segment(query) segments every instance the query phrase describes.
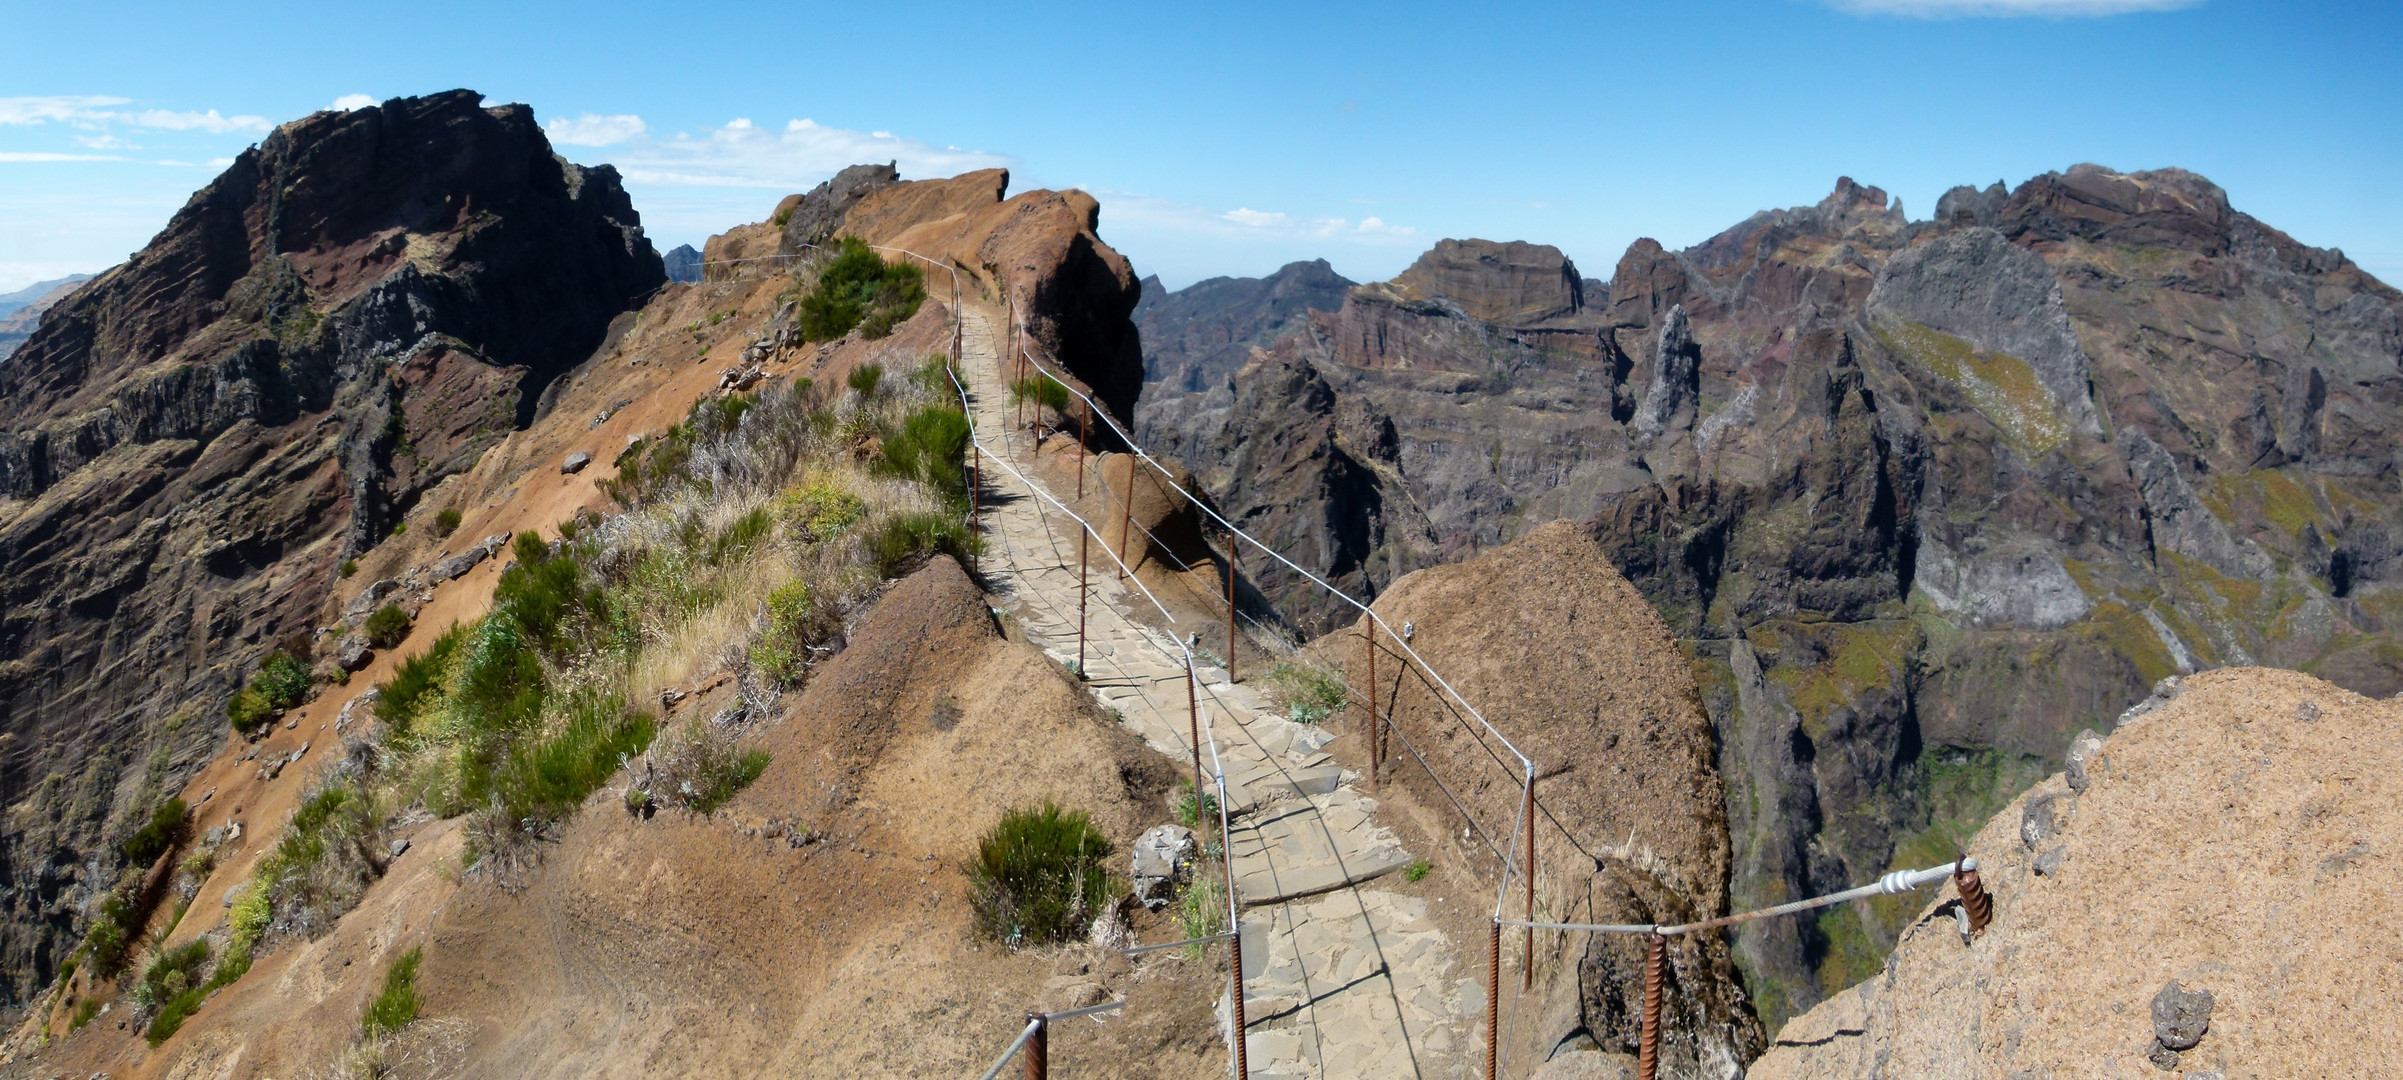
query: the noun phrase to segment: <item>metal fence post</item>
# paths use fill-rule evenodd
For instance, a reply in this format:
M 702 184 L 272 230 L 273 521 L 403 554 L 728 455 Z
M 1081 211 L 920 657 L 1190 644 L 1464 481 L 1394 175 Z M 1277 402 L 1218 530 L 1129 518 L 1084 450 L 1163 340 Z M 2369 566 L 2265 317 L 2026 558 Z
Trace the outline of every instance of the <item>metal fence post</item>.
M 1081 500 L 1085 493 L 1085 458 L 1088 448 L 1088 435 L 1090 424 L 1090 408 L 1080 396 L 1077 439 L 1078 445 L 1078 454 L 1077 497 Z
M 1526 773 L 1524 816 L 1526 832 L 1526 845 L 1524 863 L 1526 920 L 1531 923 L 1536 921 L 1534 888 L 1536 857 L 1535 776 L 1531 764 Z M 1525 932 L 1525 948 L 1523 962 L 1523 990 L 1531 989 L 1533 964 L 1535 956 L 1534 927 L 1528 926 Z
M 1078 660 L 1077 668 L 1080 679 L 1086 676 L 1086 636 L 1087 580 L 1089 576 L 1089 550 L 1090 529 L 1080 530 L 1080 572 L 1079 595 Z
M 1499 1002 L 1502 928 L 1499 914 L 1495 914 L 1490 928 L 1488 977 L 1486 986 L 1487 998 L 1487 1030 L 1485 1053 L 1485 1080 L 1497 1080 L 1498 1036 L 1500 1013 Z
M 1042 1014 L 1030 1014 L 1029 1018 L 1036 1026 L 1024 1049 L 1027 1080 L 1047 1080 L 1048 1070 L 1047 1039 L 1048 1022 Z
M 1202 769 L 1200 761 L 1200 738 L 1198 724 L 1198 712 L 1196 680 L 1192 656 L 1188 651 L 1186 659 L 1190 734 L 1190 744 L 1193 760 L 1196 825 L 1201 824 Z
M 1224 661 L 1229 683 L 1235 682 L 1236 622 L 1236 581 L 1235 558 L 1237 537 L 1231 529 L 1227 538 L 1226 575 L 1227 626 L 1227 645 Z
M 1660 1034 L 1660 1019 L 1665 977 L 1667 936 L 1656 931 L 1652 934 L 1647 960 L 1639 1042 L 1639 1080 L 1656 1080 Z
M 1118 579 L 1125 580 L 1131 544 L 1131 503 L 1134 492 L 1135 470 L 1135 458 L 1131 455 L 1125 455 L 1127 467 L 1127 482 L 1121 503 L 1122 514 L 1121 527 L 1121 537 L 1118 556 Z M 1107 486 L 1106 474 L 1102 483 Z
M 1375 658 L 1375 621 L 1373 615 L 1363 619 L 1369 706 L 1369 778 L 1372 797 L 1378 794 L 1382 749 Z

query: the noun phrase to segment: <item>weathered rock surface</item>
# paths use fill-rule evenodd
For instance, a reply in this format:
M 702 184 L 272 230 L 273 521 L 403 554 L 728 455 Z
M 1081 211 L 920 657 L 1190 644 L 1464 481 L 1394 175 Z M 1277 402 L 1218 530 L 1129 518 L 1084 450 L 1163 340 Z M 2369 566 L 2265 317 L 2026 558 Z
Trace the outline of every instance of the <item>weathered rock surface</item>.
M 1340 276 L 1323 260 L 1293 263 L 1264 278 L 1211 278 L 1169 294 L 1153 276 L 1142 281 L 1143 295 L 1133 315 L 1141 335 L 1147 383 L 1162 384 L 1165 390 L 1148 386 L 1138 416 L 1140 438 L 1156 424 L 1144 412 L 1155 403 L 1181 401 L 1179 394 L 1206 390 L 1219 384 L 1249 361 L 1252 349 L 1269 347 L 1281 338 L 1301 331 L 1311 311 L 1334 312 L 1341 308 L 1347 291 L 1356 284 Z
M 1034 190 L 1007 197 L 1007 170 L 975 171 L 948 179 L 891 183 L 861 194 L 843 217 L 837 234 L 913 252 L 959 269 L 965 289 L 985 288 L 1014 307 L 1034 352 L 1092 396 L 1121 425 L 1131 424 L 1144 373 L 1140 340 L 1131 316 L 1142 290 L 1126 259 L 1099 239 L 1100 203 L 1083 191 Z M 948 274 L 933 270 L 926 279 L 929 290 L 948 290 Z M 1115 442 L 1105 435 L 1095 445 Z
M 1535 763 L 1544 813 L 1537 835 L 1538 906 L 1549 920 L 1625 924 L 1686 922 L 1727 913 L 1730 856 L 1726 807 L 1707 718 L 1695 693 L 1692 668 L 1664 627 L 1589 534 L 1564 521 L 1463 562 L 1421 570 L 1400 580 L 1375 605 L 1388 624 L 1413 626 L 1411 646 Z M 1396 749 L 1390 777 L 1445 823 L 1452 849 L 1436 856 L 1491 868 L 1519 810 L 1514 762 L 1498 766 L 1496 745 L 1395 650 L 1388 636 L 1378 662 L 1381 695 L 1413 755 Z M 1512 1061 L 1587 1050 L 1616 1054 L 1636 1051 L 1646 942 L 1637 936 L 1538 933 L 1535 993 L 1513 1033 Z M 1727 943 L 1714 935 L 1674 941 L 1663 1054 L 1664 1076 L 1733 1077 L 1766 1041 Z M 1342 662 L 1347 682 L 1364 686 L 1368 676 L 1358 624 L 1321 638 L 1313 648 Z M 1448 792 L 1433 786 L 1419 756 L 1441 775 Z
M 663 254 L 663 269 L 669 281 L 691 283 L 702 280 L 703 254 L 686 243 Z
M 2241 667 L 2195 675 L 2177 698 L 2109 736 L 2092 762 L 2092 778 L 2062 836 L 2061 857 L 2039 878 L 2018 835 L 2021 805 L 2000 812 L 1967 844 L 1994 899 L 1994 922 L 1965 947 L 1950 916 L 1951 889 L 1916 909 L 1884 971 L 1789 1022 L 1748 1075 L 1755 1080 L 1887 1076 L 1946 1078 L 2201 1075 L 2240 1077 L 2370 1075 L 2403 1052 L 2403 1030 L 2381 1004 L 2403 977 L 2403 908 L 2382 899 L 2403 890 L 2403 778 L 2390 766 L 2403 756 L 2403 704 L 2366 699 L 2300 673 Z M 2042 782 L 2022 803 L 2071 797 L 2064 775 Z M 2303 703 L 2319 710 L 2316 723 L 2297 717 Z
M 9 792 L 0 866 L 0 1000 L 17 1001 L 44 982 L 72 943 L 93 890 L 110 884 L 118 836 L 208 754 L 224 733 L 223 702 L 274 643 L 313 631 L 341 560 L 377 544 L 428 486 L 462 469 L 532 411 L 547 382 L 591 353 L 613 316 L 663 278 L 613 169 L 579 167 L 556 157 L 526 106 L 481 107 L 478 93 L 461 91 L 308 117 L 280 127 L 194 196 L 147 247 L 63 301 L 0 370 L 0 590 L 7 615 L 0 639 L 0 791 Z
M 1192 830 L 1173 824 L 1163 824 L 1149 829 L 1138 838 L 1133 848 L 1130 864 L 1131 893 L 1136 901 L 1153 910 L 1162 909 L 1174 899 L 1178 887 L 1188 878 L 1196 844 Z
M 1181 395 L 1163 383 L 1143 408 L 1154 442 L 1193 464 L 1207 491 L 1251 529 L 1359 593 L 1374 594 L 1408 571 L 1504 543 L 1555 517 L 1584 521 L 1699 664 L 1727 775 L 1738 907 L 1851 886 L 1904 861 L 1932 859 L 2060 757 L 2081 726 L 2100 730 L 2162 678 L 2233 662 L 2303 667 L 2376 697 L 2403 690 L 2403 652 L 2391 630 L 2403 607 L 2403 497 L 2396 496 L 2403 413 L 2403 297 L 2334 251 L 2308 248 L 2231 207 L 2216 185 L 2180 170 L 2125 174 L 2082 165 L 2019 186 L 1948 192 L 1934 221 L 1910 222 L 1882 191 L 1846 180 L 1817 205 L 1763 213 L 1682 253 L 1638 241 L 1603 287 L 1566 288 L 1574 273 L 1502 244 L 1450 244 L 1401 280 L 1352 288 L 1340 312 L 1315 314 L 1224 383 Z M 1745 927 L 1737 941 L 1766 1017 L 1786 1017 L 1869 972 L 1901 926 L 1849 911 Z M 1339 614 L 1296 580 L 1247 564 L 1261 590 L 1311 633 Z

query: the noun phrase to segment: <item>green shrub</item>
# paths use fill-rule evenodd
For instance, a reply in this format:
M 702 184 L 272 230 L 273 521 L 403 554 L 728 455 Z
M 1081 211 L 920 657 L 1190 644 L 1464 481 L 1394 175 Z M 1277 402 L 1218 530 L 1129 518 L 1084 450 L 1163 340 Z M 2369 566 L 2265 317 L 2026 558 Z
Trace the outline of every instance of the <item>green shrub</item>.
M 864 542 L 872 566 L 880 577 L 888 579 L 899 577 L 919 563 L 923 557 L 938 552 L 949 554 L 964 564 L 982 547 L 982 539 L 971 531 L 962 515 L 933 511 L 913 511 L 893 515 L 867 536 Z
M 408 636 L 413 624 L 407 613 L 397 606 L 388 604 L 375 611 L 364 621 L 363 629 L 370 644 L 377 649 L 388 649 L 398 645 Z
M 87 931 L 82 950 L 97 978 L 111 977 L 121 970 L 133 944 L 140 934 L 140 915 L 126 887 L 120 887 L 103 900 L 98 916 Z
M 806 582 L 796 579 L 772 589 L 764 604 L 764 625 L 750 647 L 747 657 L 753 669 L 773 685 L 790 685 L 799 679 L 805 664 L 805 649 L 814 637 L 821 636 L 831 620 L 818 610 Z
M 401 663 L 390 680 L 383 684 L 382 693 L 375 705 L 376 718 L 385 726 L 388 737 L 405 742 L 417 727 L 419 720 L 441 701 L 441 688 L 450 665 L 466 635 L 466 627 L 455 625 L 420 652 Z
M 1038 375 L 1016 380 L 1011 387 L 1011 405 L 1018 405 L 1031 400 L 1040 406 L 1045 406 L 1063 415 L 1068 414 L 1070 396 L 1065 386 L 1045 376 Z
M 310 672 L 307 662 L 289 652 L 279 650 L 268 657 L 250 683 L 250 688 L 256 690 L 272 708 L 280 710 L 295 707 L 305 699 L 310 683 Z
M 708 722 L 696 718 L 666 737 L 653 756 L 655 767 L 652 780 L 655 792 L 695 814 L 709 814 L 758 778 L 771 760 L 766 750 L 740 751 L 734 739 Z
M 77 1005 L 72 1016 L 69 1029 L 70 1033 L 80 1029 L 98 1016 L 102 1003 L 96 998 L 86 998 Z
M 1196 797 L 1193 782 L 1188 779 L 1180 782 L 1181 794 L 1172 811 L 1174 819 L 1183 826 L 1194 829 L 1215 828 L 1219 813 L 1215 792 L 1203 791 Z
M 884 461 L 880 467 L 888 473 L 917 481 L 955 501 L 966 501 L 966 454 L 970 439 L 969 420 L 959 409 L 938 403 L 911 411 L 898 428 L 883 434 Z
M 252 889 L 259 891 L 283 926 L 295 933 L 314 934 L 351 907 L 380 872 L 384 855 L 382 812 L 375 794 L 353 779 L 331 783 L 305 794 L 272 848 L 255 871 Z
M 183 1022 L 199 1009 L 206 999 L 207 990 L 196 986 L 179 992 L 162 1004 L 145 1033 L 147 1043 L 155 1049 L 179 1030 Z
M 832 477 L 821 477 L 779 494 L 775 504 L 778 513 L 803 531 L 806 539 L 821 540 L 839 534 L 866 516 L 866 502 Z
M 434 520 L 434 533 L 439 538 L 446 538 L 456 531 L 462 520 L 462 513 L 454 508 L 445 508 L 437 513 Z
M 849 388 L 864 398 L 874 397 L 883 374 L 883 366 L 878 363 L 865 363 L 852 370 L 845 379 Z
M 546 736 L 518 741 L 512 746 L 507 763 L 495 781 L 500 800 L 513 819 L 557 819 L 573 812 L 628 759 L 642 753 L 650 744 L 657 726 L 650 715 L 628 710 L 622 696 L 593 690 L 579 695 L 570 703 L 568 720 Z
M 843 337 L 857 327 L 867 339 L 880 338 L 915 313 L 925 296 L 922 270 L 906 262 L 889 263 L 856 237 L 843 239 L 840 253 L 820 270 L 815 285 L 799 299 L 799 328 L 806 340 L 827 341 Z
M 391 535 L 395 537 L 405 534 L 408 528 L 407 522 L 403 521 L 399 521 L 394 524 L 391 530 Z
M 129 861 L 140 866 L 148 866 L 180 839 L 188 822 L 188 808 L 181 798 L 174 798 L 155 808 L 149 821 L 124 842 L 123 850 Z
M 1406 866 L 1403 872 L 1406 880 L 1413 883 L 1423 880 L 1433 868 L 1430 861 L 1424 858 L 1417 858 Z
M 356 559 L 344 559 L 340 565 L 338 572 L 340 577 L 346 579 L 355 575 L 358 565 Z
M 1113 903 L 1118 891 L 1108 869 L 1112 845 L 1083 812 L 1067 811 L 1047 800 L 1039 807 L 1008 811 L 980 842 L 977 859 L 970 869 L 971 901 L 980 931 L 1013 947 L 1081 939 L 1094 919 Z
M 361 1022 L 362 1037 L 368 1040 L 397 1031 L 417 1018 L 421 1006 L 414 982 L 422 959 L 422 946 L 414 946 L 388 966 L 382 991 L 368 1005 Z
M 1292 664 L 1277 664 L 1267 675 L 1268 684 L 1288 705 L 1290 719 L 1297 723 L 1319 724 L 1347 703 L 1345 688 L 1330 674 L 1311 666 Z
M 1220 874 L 1210 867 L 1196 864 L 1193 869 L 1191 878 L 1178 902 L 1175 914 L 1180 928 L 1187 938 L 1209 937 L 1227 930 L 1227 907 L 1223 880 Z M 1186 946 L 1182 952 L 1190 959 L 1199 959 L 1207 946 Z
M 201 973 L 211 953 L 206 939 L 197 939 L 183 946 L 154 952 L 134 986 L 134 1004 L 138 1010 L 153 1013 L 153 1019 L 146 1033 L 150 1045 L 157 1046 L 178 1029 L 185 1018 L 198 1008 L 208 990 Z

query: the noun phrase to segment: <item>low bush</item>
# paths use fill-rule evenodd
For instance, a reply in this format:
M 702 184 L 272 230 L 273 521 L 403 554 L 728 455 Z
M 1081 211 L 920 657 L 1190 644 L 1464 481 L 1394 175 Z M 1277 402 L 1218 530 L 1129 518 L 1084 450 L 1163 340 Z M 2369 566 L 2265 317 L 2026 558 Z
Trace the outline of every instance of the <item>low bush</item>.
M 358 565 L 356 559 L 344 559 L 339 566 L 338 572 L 340 577 L 346 579 L 355 575 Z
M 1196 864 L 1193 869 L 1191 878 L 1178 902 L 1175 915 L 1180 928 L 1186 938 L 1201 938 L 1223 933 L 1227 927 L 1227 904 L 1221 873 L 1209 866 Z M 1194 945 L 1182 950 L 1189 959 L 1199 959 L 1207 946 Z
M 1119 891 L 1108 870 L 1112 845 L 1082 812 L 1065 810 L 1048 800 L 1038 807 L 1008 811 L 980 841 L 977 859 L 969 870 L 972 906 L 980 931 L 1012 947 L 1069 941 L 1083 937 L 1093 920 L 1115 900 Z
M 130 885 L 122 885 L 107 896 L 87 933 L 82 949 L 95 975 L 102 978 L 113 976 L 121 969 L 141 931 L 140 914 L 133 900 Z
M 828 341 L 843 337 L 856 328 L 869 340 L 886 336 L 892 328 L 913 315 L 926 296 L 922 270 L 906 262 L 888 263 L 865 243 L 855 238 L 844 238 L 839 254 L 819 269 L 814 286 L 799 298 L 799 330 L 808 341 Z
M 179 947 L 154 952 L 133 987 L 133 1002 L 137 1012 L 153 1016 L 146 1035 L 151 1045 L 157 1046 L 178 1029 L 185 1018 L 198 1008 L 208 989 L 202 973 L 211 957 L 207 939 L 199 939 Z
M 384 814 L 377 795 L 353 780 L 331 782 L 305 794 L 272 848 L 256 870 L 252 884 L 287 931 L 311 936 L 350 908 L 382 871 Z
M 846 376 L 846 383 L 849 388 L 863 397 L 870 398 L 875 396 L 884 370 L 881 364 L 872 362 L 859 365 Z
M 73 1033 L 98 1016 L 102 1003 L 96 998 L 87 998 L 77 1004 L 70 1021 L 69 1032 Z
M 652 782 L 654 792 L 694 814 L 709 814 L 763 773 L 771 758 L 765 750 L 741 751 L 735 739 L 704 720 L 695 719 L 663 738 L 653 753 L 655 765 Z
M 628 709 L 622 696 L 592 688 L 576 695 L 567 707 L 568 719 L 547 734 L 515 743 L 496 785 L 501 802 L 513 819 L 555 819 L 571 813 L 630 758 L 641 753 L 652 741 L 656 722 L 647 714 Z
M 181 839 L 188 823 L 188 808 L 181 798 L 172 798 L 154 809 L 149 821 L 124 842 L 123 850 L 129 861 L 138 866 L 147 866 Z
M 1278 664 L 1267 674 L 1267 681 L 1276 694 L 1287 703 L 1291 720 L 1297 723 L 1321 723 L 1347 703 L 1346 689 L 1332 675 L 1311 666 L 1292 664 Z
M 462 513 L 454 508 L 445 508 L 436 514 L 433 526 L 435 535 L 439 538 L 446 538 L 454 533 L 462 521 Z
M 369 1004 L 361 1020 L 361 1038 L 372 1039 L 395 1032 L 416 1019 L 420 1009 L 420 1000 L 416 991 L 415 980 L 422 957 L 422 946 L 412 948 L 398 958 L 388 967 L 382 990 Z
M 889 474 L 917 481 L 954 501 L 966 501 L 966 454 L 970 439 L 969 421 L 962 411 L 944 404 L 934 404 L 912 411 L 896 429 L 884 433 L 882 440 L 884 460 L 880 468 Z
M 1045 376 L 1033 376 L 1014 381 L 1010 388 L 1011 405 L 1017 405 L 1031 400 L 1040 406 L 1047 407 L 1064 416 L 1069 412 L 1070 396 L 1065 386 Z
M 1192 780 L 1180 781 L 1181 794 L 1172 811 L 1173 817 L 1179 824 L 1192 829 L 1214 829 L 1219 816 L 1218 803 L 1214 792 L 1202 791 L 1197 799 Z
M 290 652 L 279 649 L 268 656 L 243 690 L 236 693 L 227 705 L 228 720 L 237 731 L 248 734 L 258 730 L 283 710 L 297 706 L 305 699 L 310 683 L 310 672 L 306 661 Z
M 749 650 L 748 658 L 754 670 L 772 685 L 783 686 L 797 683 L 806 665 L 806 647 L 839 628 L 839 619 L 815 603 L 806 582 L 796 579 L 774 588 L 763 603 L 762 624 Z
M 375 611 L 363 622 L 363 630 L 370 644 L 377 649 L 388 649 L 399 645 L 407 636 L 412 628 L 412 621 L 406 612 L 397 606 L 388 604 Z
M 925 557 L 938 552 L 948 554 L 965 564 L 982 548 L 982 539 L 968 528 L 968 523 L 958 515 L 937 511 L 912 511 L 893 515 L 863 539 L 870 565 L 879 576 L 886 579 L 899 578 L 922 563 Z
M 779 494 L 775 504 L 778 513 L 800 531 L 805 542 L 827 539 L 840 534 L 864 518 L 867 510 L 865 501 L 831 477 L 821 476 Z

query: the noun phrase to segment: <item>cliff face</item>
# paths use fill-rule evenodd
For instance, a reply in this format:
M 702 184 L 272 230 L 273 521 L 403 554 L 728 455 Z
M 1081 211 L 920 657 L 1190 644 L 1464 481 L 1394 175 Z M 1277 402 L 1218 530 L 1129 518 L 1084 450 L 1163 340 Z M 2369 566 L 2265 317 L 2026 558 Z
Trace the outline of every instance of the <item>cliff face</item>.
M 1473 261 L 1440 247 L 1421 264 L 1479 265 L 1487 275 L 1423 272 L 1352 290 L 1342 311 L 1318 317 L 1228 390 L 1197 395 L 1172 439 L 1223 504 L 1251 507 L 1263 532 L 1300 535 L 1346 507 L 1381 507 L 1352 562 L 1370 592 L 1424 558 L 1456 558 L 1559 516 L 1584 521 L 1698 664 L 1726 775 L 1739 909 L 1838 887 L 1947 855 L 1989 812 L 2046 770 L 2078 725 L 2100 725 L 2165 675 L 2240 662 L 2298 667 L 2373 696 L 2403 688 L 2403 652 L 2389 626 L 2403 611 L 2403 494 L 2398 494 L 2403 298 L 2334 251 L 2308 248 L 2239 211 L 2209 181 L 2178 170 L 2130 174 L 2083 166 L 2021 185 L 1949 192 L 1933 221 L 1909 223 L 1879 190 L 1845 181 L 1819 205 L 1764 213 L 1683 253 L 1641 240 L 1577 307 L 1564 273 L 1491 244 Z M 1900 926 L 1849 911 L 1747 927 L 1737 949 L 1773 1023 L 1873 971 Z M 1219 455 L 1247 423 L 1288 413 L 1331 430 L 1333 452 Z
M 195 195 L 144 250 L 73 294 L 0 370 L 0 596 L 0 786 L 9 803 L 0 845 L 0 946 L 12 999 L 41 984 L 68 947 L 82 907 L 111 884 L 118 859 L 113 840 L 204 759 L 222 738 L 224 701 L 271 646 L 289 638 L 306 651 L 341 561 L 374 546 L 427 486 L 464 469 L 511 428 L 530 419 L 545 385 L 594 350 L 611 318 L 663 282 L 661 266 L 611 168 L 582 169 L 555 156 L 526 106 L 482 107 L 475 92 L 459 91 L 342 113 L 320 113 L 280 128 Z
M 1340 309 L 1347 291 L 1355 284 L 1335 273 L 1325 260 L 1291 263 L 1265 278 L 1211 278 L 1169 294 L 1154 276 L 1142 281 L 1143 295 L 1133 315 L 1142 337 L 1146 382 L 1163 384 L 1167 392 L 1148 387 L 1144 404 L 1178 401 L 1176 394 L 1201 391 L 1217 385 L 1249 361 L 1252 348 L 1265 348 L 1305 326 L 1310 311 L 1332 312 Z M 1148 427 L 1155 423 L 1139 410 L 1138 421 Z
M 2403 1046 L 2384 1001 L 2403 974 L 2403 916 L 2390 898 L 2403 886 L 2403 866 L 2390 839 L 2403 829 L 2403 788 L 2390 764 L 2403 754 L 2403 704 L 2365 699 L 2299 673 L 2235 668 L 2189 678 L 2103 739 L 2088 737 L 2070 771 L 2050 777 L 1995 817 L 1966 844 L 1993 899 L 1993 923 L 1966 943 L 1955 928 L 1953 889 L 1910 908 L 1908 926 L 1883 971 L 1789 1023 L 1748 1075 L 1757 1080 L 1806 1080 L 1898 1074 L 1935 1080 L 2016 1076 L 2230 1077 L 2375 1075 Z

